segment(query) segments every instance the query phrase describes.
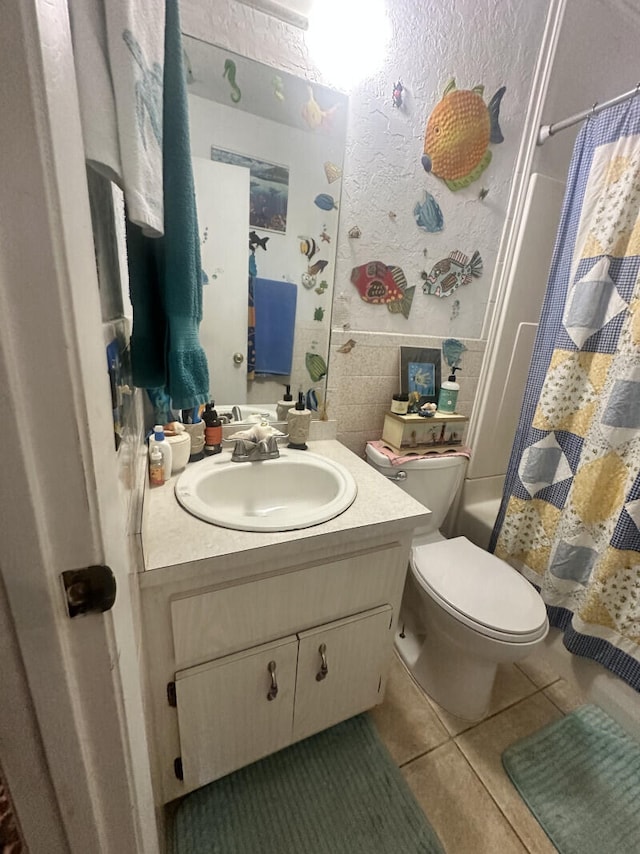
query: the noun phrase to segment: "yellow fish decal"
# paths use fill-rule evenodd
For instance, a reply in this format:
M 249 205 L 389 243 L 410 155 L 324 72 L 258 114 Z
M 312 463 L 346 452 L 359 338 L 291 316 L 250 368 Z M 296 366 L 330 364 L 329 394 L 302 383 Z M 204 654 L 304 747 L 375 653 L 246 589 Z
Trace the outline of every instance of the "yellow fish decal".
M 488 143 L 502 143 L 504 138 L 499 125 L 499 108 L 507 87 L 502 86 L 495 94 L 487 107 L 483 98 L 484 86 L 478 86 L 471 90 L 458 90 L 453 79 L 447 85 L 442 98 L 430 115 L 426 129 L 423 155 L 421 161 L 424 169 L 442 179 L 452 191 L 462 189 L 477 180 L 490 163 L 492 155 Z

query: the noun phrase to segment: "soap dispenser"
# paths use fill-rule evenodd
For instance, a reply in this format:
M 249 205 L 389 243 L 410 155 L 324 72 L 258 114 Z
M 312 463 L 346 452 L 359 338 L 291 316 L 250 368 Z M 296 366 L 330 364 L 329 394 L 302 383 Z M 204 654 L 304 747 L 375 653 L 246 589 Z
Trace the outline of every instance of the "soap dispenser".
M 287 415 L 287 422 L 289 438 L 289 443 L 288 447 L 295 449 L 303 450 L 307 449 L 306 441 L 308 437 L 311 418 L 311 411 L 305 407 L 304 393 L 300 391 L 294 408 L 290 409 Z
M 290 392 L 290 385 L 286 385 L 286 390 L 282 399 L 277 401 L 276 408 L 276 417 L 277 421 L 286 421 L 289 410 L 294 406 L 293 397 Z
M 461 368 L 454 366 L 450 368 L 451 372 L 447 381 L 442 383 L 438 399 L 437 412 L 449 414 L 455 412 L 458 394 L 460 386 L 456 379 L 455 372 Z

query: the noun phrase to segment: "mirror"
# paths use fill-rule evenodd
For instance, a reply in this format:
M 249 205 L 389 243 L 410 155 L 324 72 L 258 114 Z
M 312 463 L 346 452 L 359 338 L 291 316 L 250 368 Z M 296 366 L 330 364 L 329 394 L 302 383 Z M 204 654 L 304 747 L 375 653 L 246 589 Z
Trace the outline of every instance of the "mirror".
M 342 172 L 347 118 L 347 96 L 205 42 L 184 35 L 183 40 L 188 83 L 191 144 L 204 276 L 203 311 L 200 339 L 209 361 L 211 394 L 221 406 L 275 404 L 289 384 L 295 400 L 299 389 L 317 399 L 321 418 L 325 392 Z

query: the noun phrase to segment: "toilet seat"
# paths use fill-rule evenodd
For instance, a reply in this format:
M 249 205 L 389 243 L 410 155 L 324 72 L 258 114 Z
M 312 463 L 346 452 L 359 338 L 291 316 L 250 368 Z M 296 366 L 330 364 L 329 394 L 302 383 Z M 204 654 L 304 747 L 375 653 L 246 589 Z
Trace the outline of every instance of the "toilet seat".
M 482 635 L 510 643 L 529 643 L 544 636 L 548 625 L 545 605 L 535 588 L 519 573 L 503 561 L 473 544 L 463 536 L 428 544 L 416 543 L 412 548 L 410 561 L 413 575 L 420 587 L 444 609 L 458 620 Z

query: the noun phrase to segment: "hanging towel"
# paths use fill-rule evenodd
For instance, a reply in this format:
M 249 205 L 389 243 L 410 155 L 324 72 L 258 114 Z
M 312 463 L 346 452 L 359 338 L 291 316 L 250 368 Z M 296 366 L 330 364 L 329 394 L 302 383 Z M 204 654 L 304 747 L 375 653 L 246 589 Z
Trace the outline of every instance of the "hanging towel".
M 255 374 L 289 375 L 291 371 L 295 326 L 297 294 L 297 285 L 287 282 L 256 278 L 254 282 L 255 342 Z
M 390 460 L 392 465 L 398 465 L 423 459 L 443 457 L 460 456 L 470 459 L 471 453 L 471 448 L 467 446 L 463 446 L 442 451 L 433 451 L 417 453 L 413 453 L 408 450 L 405 454 L 399 455 L 387 446 L 381 440 L 378 440 L 367 443 L 384 455 Z
M 94 168 L 123 189 L 129 218 L 151 236 L 160 236 L 163 232 L 162 142 L 163 70 L 165 15 L 164 3 L 153 0 L 69 0 L 74 56 L 86 160 Z
M 198 338 L 199 325 L 202 318 L 202 275 L 199 237 L 189 139 L 188 111 L 183 67 L 178 0 L 166 0 L 163 131 L 164 237 L 157 239 L 146 238 L 135 224 L 127 222 L 127 241 L 131 299 L 134 311 L 131 353 L 134 384 L 146 388 L 165 387 L 175 409 L 191 409 L 209 400 L 209 381 L 207 360 Z

